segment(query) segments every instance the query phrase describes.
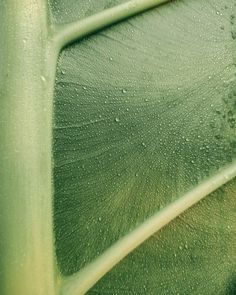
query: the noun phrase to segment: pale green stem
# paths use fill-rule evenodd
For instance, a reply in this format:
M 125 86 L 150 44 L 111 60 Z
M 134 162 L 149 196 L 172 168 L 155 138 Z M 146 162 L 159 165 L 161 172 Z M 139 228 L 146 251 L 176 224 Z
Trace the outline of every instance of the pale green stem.
M 152 235 L 186 210 L 217 189 L 235 177 L 236 177 L 236 163 L 235 162 L 217 174 L 190 191 L 172 203 L 162 210 L 158 212 L 148 219 L 134 230 L 125 236 L 108 249 L 93 262 L 77 273 L 69 277 L 64 279 L 62 291 L 62 295 L 81 295 L 86 293 L 90 288 L 119 262 Z
M 171 0 L 133 0 L 103 11 L 92 16 L 75 22 L 60 26 L 56 29 L 54 38 L 61 48 L 72 42 L 97 31 L 103 28 L 116 23 L 127 18 L 152 8 L 170 1 Z
M 52 139 L 52 99 L 56 51 L 52 49 L 48 37 L 49 26 L 46 1 L 38 0 L 0 0 L 0 62 L 1 66 L 0 77 L 0 94 L 1 98 L 0 119 L 0 216 L 0 295 L 52 295 L 56 294 L 52 209 L 52 167 L 51 163 Z

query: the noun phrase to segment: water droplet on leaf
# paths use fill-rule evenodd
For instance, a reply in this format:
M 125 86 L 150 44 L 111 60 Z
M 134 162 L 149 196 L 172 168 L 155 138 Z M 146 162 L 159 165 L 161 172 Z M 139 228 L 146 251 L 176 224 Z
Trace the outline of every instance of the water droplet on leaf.
M 44 82 L 46 82 L 46 80 L 44 76 L 41 76 L 41 80 Z

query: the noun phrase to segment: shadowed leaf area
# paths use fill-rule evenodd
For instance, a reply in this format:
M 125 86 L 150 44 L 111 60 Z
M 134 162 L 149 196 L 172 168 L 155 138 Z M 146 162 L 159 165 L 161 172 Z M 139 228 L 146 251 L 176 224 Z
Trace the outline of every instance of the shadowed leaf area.
M 233 161 L 236 155 L 236 17 L 236 1 L 204 0 L 186 0 L 173 2 L 151 10 L 91 36 L 67 48 L 61 53 L 58 63 L 54 105 L 54 177 L 55 189 L 54 216 L 57 258 L 62 274 L 69 275 L 81 269 L 131 230 L 161 209 Z M 122 261 L 90 290 L 87 294 L 165 294 L 228 295 L 236 294 L 235 226 L 236 214 L 236 183 L 234 179 L 189 210 L 152 237 Z

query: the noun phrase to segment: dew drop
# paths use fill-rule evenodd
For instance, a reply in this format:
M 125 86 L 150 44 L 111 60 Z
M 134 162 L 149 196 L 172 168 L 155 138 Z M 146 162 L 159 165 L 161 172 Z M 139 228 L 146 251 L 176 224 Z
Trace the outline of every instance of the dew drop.
M 45 84 L 46 80 L 45 77 L 42 75 L 41 78 L 41 79 Z
M 232 30 L 231 33 L 232 39 L 235 40 L 236 38 L 236 31 L 234 30 Z
M 232 14 L 230 17 L 230 22 L 233 26 L 235 19 L 235 15 Z
M 128 90 L 122 89 L 122 93 L 124 93 L 124 95 L 127 91 Z
M 116 117 L 115 120 L 115 122 L 119 122 L 120 121 L 119 118 Z

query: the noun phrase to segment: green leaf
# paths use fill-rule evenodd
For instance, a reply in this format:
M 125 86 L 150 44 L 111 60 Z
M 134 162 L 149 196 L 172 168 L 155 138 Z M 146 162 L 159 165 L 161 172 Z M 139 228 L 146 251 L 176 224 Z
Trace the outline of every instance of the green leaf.
M 70 46 L 61 53 L 58 64 L 55 92 L 54 137 L 55 226 L 57 258 L 61 272 L 66 276 L 75 273 L 91 262 L 108 248 L 159 210 L 165 207 L 233 161 L 236 154 L 236 135 L 235 131 L 236 107 L 235 12 L 234 1 L 205 0 L 188 0 L 171 3 L 149 11 L 96 34 Z M 91 290 L 88 294 L 232 294 L 236 293 L 235 244 L 235 224 L 236 210 L 235 195 L 236 183 L 234 179 L 189 210 L 152 237 L 120 263 Z
M 236 59 L 235 51 L 236 33 L 236 3 L 232 0 L 184 0 L 180 1 L 160 0 L 93 0 L 87 1 L 65 0 L 0 0 L 0 63 L 2 67 L 0 82 L 1 103 L 0 148 L 0 295 L 13 295 L 138 294 L 203 294 L 232 295 L 236 293 L 235 245 L 236 187 Z

